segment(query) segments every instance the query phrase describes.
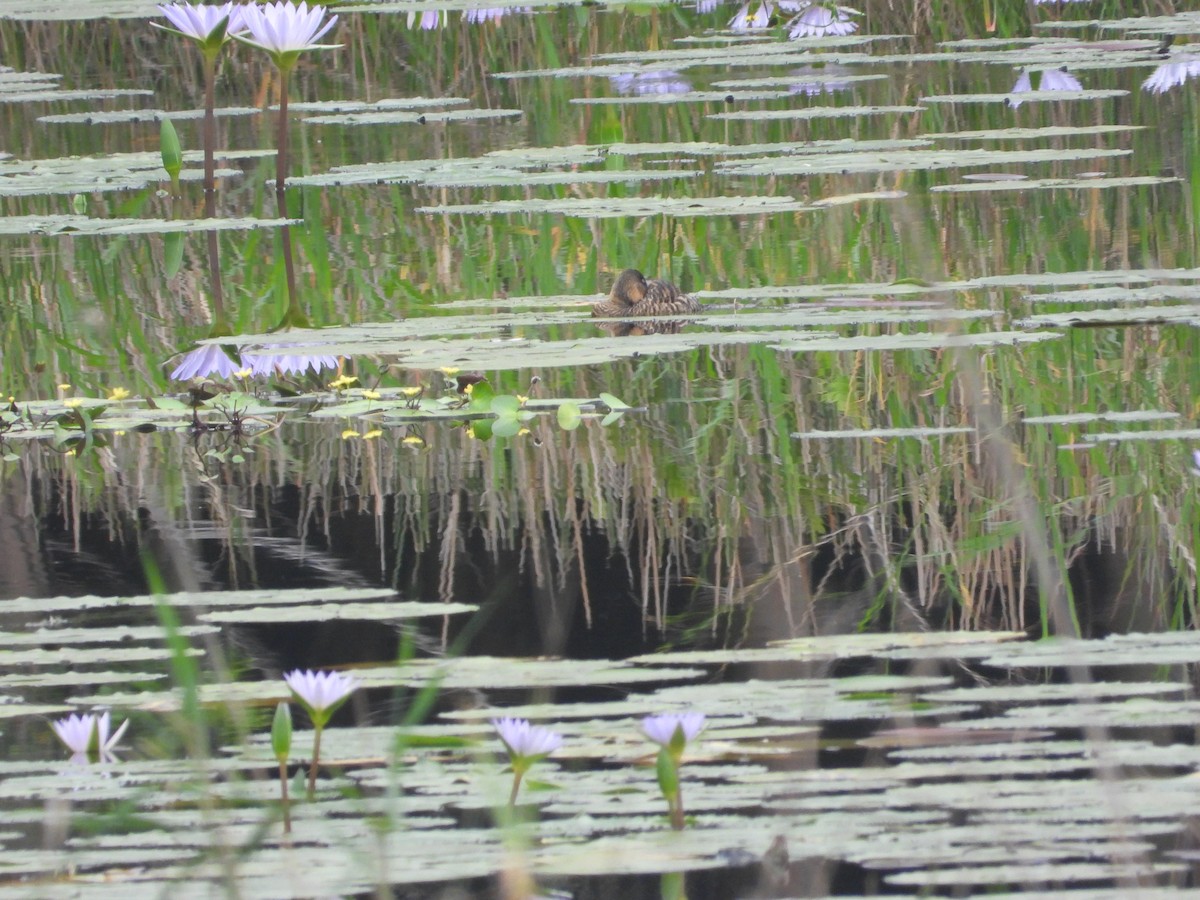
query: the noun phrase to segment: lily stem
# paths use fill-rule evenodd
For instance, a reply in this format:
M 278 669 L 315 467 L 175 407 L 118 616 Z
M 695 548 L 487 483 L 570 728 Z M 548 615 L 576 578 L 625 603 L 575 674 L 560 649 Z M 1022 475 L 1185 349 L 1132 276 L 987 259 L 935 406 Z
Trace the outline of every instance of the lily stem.
M 290 67 L 280 67 L 280 92 L 277 158 L 276 163 L 276 195 L 278 214 L 282 219 L 288 216 L 285 185 L 288 169 L 288 103 Z M 307 319 L 300 310 L 297 302 L 295 276 L 290 227 L 284 224 L 281 231 L 288 297 L 288 308 L 284 322 L 289 325 L 307 324 Z
M 315 785 L 319 764 L 319 758 L 322 728 L 316 727 L 314 733 L 314 741 L 312 759 L 310 767 L 307 792 L 309 801 L 312 801 L 315 797 Z
M 206 218 L 216 218 L 215 154 L 216 134 L 215 111 L 215 56 L 205 53 L 204 58 L 205 98 L 205 113 L 203 125 L 204 179 L 204 213 Z M 213 300 L 214 332 L 228 331 L 224 309 L 223 292 L 219 262 L 218 237 L 216 230 L 208 230 L 207 235 L 208 256 Z
M 287 766 L 285 762 L 280 762 L 279 766 L 280 774 L 281 796 L 283 815 L 284 834 L 290 834 L 292 829 L 288 788 Z

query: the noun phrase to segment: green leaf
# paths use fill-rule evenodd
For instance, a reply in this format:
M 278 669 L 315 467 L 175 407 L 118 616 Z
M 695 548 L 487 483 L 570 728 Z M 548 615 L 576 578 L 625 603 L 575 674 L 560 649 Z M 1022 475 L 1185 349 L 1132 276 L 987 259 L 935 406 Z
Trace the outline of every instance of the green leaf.
M 559 407 L 557 413 L 557 418 L 559 426 L 564 430 L 570 431 L 576 429 L 580 424 L 582 420 L 582 415 L 579 405 L 573 401 L 564 401 Z
M 178 135 L 173 124 L 170 119 L 164 118 L 160 126 L 160 145 L 163 167 L 172 180 L 173 187 L 178 191 L 179 177 L 183 164 L 183 154 Z
M 290 705 L 286 702 L 281 702 L 277 705 L 272 726 L 271 735 L 272 748 L 275 755 L 281 764 L 286 763 L 289 756 L 292 738 L 292 719 L 290 711 Z

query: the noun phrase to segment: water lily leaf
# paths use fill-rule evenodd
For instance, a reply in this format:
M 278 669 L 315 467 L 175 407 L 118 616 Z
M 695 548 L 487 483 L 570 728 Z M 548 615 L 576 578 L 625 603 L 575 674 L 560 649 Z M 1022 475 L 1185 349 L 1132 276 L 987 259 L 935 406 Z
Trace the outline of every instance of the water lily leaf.
M 729 121 L 770 121 L 805 120 L 827 118 L 853 118 L 877 115 L 916 113 L 923 111 L 923 106 L 895 105 L 893 106 L 846 106 L 842 107 L 828 106 L 800 107 L 787 109 L 757 110 L 743 110 L 721 113 L 708 114 L 705 118 Z
M 194 219 L 184 220 L 114 218 L 110 219 L 90 218 L 86 216 L 60 214 L 56 215 L 0 216 L 0 234 L 91 235 L 152 234 L 168 234 L 281 227 L 288 224 L 299 224 L 298 220 L 272 218 L 264 219 L 249 217 Z
M 560 405 L 558 409 L 557 416 L 558 424 L 563 430 L 570 431 L 578 428 L 582 420 L 581 410 L 577 404 L 568 402 Z
M 520 117 L 525 114 L 522 109 L 462 109 L 420 112 L 399 110 L 372 112 L 354 112 L 337 114 L 309 116 L 302 120 L 308 125 L 335 125 L 348 126 L 414 124 L 429 124 Z
M 930 192 L 959 193 L 1045 189 L 1099 189 L 1163 184 L 1181 182 L 1180 178 L 1173 176 L 1128 176 L 1124 177 L 1088 177 L 1066 178 L 1031 179 L 992 181 L 985 183 L 966 183 L 930 186 Z

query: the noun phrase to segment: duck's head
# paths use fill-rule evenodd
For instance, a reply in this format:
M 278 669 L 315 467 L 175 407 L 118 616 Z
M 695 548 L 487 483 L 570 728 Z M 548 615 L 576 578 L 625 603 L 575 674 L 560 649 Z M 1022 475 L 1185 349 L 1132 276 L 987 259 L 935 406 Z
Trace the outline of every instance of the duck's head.
M 641 272 L 635 269 L 626 269 L 619 274 L 611 289 L 610 300 L 625 306 L 634 306 L 645 298 L 647 291 L 646 279 Z

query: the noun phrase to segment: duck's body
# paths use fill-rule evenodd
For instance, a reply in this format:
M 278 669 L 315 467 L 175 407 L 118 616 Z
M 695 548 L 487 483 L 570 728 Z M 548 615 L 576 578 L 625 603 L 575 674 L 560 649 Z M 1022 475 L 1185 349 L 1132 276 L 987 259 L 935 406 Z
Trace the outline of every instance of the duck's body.
M 617 278 L 608 297 L 593 306 L 592 317 L 610 318 L 679 315 L 696 313 L 702 310 L 699 302 L 689 295 L 685 294 L 673 283 L 657 279 L 646 279 L 640 271 L 626 268 Z

